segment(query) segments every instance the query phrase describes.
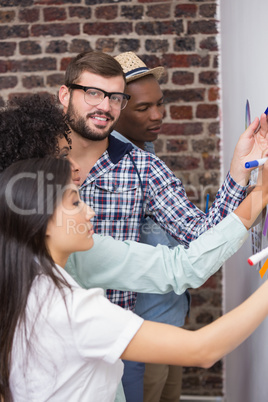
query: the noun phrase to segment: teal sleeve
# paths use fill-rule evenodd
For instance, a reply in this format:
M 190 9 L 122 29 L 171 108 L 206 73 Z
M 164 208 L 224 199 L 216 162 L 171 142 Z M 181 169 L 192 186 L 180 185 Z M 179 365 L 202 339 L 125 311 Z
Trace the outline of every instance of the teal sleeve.
M 122 384 L 122 382 L 120 382 L 118 386 L 116 395 L 115 400 L 114 402 L 126 402 L 125 396 Z
M 231 213 L 218 224 L 204 233 L 197 239 L 190 243 L 190 247 L 186 249 L 182 246 L 178 246 L 173 249 L 160 245 L 155 247 L 131 241 L 121 241 L 115 240 L 111 237 L 94 235 L 94 246 L 90 251 L 73 253 L 69 258 L 65 268 L 83 288 L 101 287 L 107 289 L 112 289 L 150 293 L 166 293 L 172 290 L 181 295 L 187 288 L 196 288 L 200 286 L 221 267 L 223 263 L 239 249 L 246 239 L 248 235 L 246 228 L 235 214 Z

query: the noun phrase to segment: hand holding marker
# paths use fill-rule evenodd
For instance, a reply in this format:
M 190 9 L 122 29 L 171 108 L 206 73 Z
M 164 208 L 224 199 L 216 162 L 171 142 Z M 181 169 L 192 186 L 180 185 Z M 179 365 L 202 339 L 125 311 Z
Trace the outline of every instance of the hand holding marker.
M 261 261 L 263 259 L 268 257 L 268 247 L 266 248 L 265 248 L 259 252 L 255 254 L 248 258 L 248 263 L 251 265 L 255 265 Z
M 260 121 L 258 125 L 258 126 L 254 132 L 255 134 L 260 130 L 261 126 Z M 268 107 L 267 107 L 264 113 L 266 114 L 267 117 L 268 111 Z
M 245 168 L 251 168 L 261 166 L 265 164 L 265 163 L 268 159 L 268 157 L 264 157 L 266 158 L 263 158 L 255 160 L 248 162 L 245 163 Z
M 268 247 L 264 249 L 248 258 L 248 263 L 251 265 L 255 265 L 261 261 L 263 259 L 268 257 Z M 262 279 L 264 275 L 268 268 L 268 258 L 262 267 L 259 272 L 261 277 Z
M 263 158 L 251 161 L 245 163 L 245 168 L 251 168 L 261 166 L 265 164 L 265 163 L 268 159 L 268 157 L 264 157 L 266 158 Z M 257 128 L 254 132 L 255 134 L 259 131 L 261 127 L 260 122 Z M 268 114 L 268 107 L 267 107 L 264 113 L 265 113 L 267 117 Z
M 248 258 L 248 263 L 251 265 L 255 265 L 259 263 L 263 259 L 268 257 L 268 247 L 264 249 Z M 260 166 L 264 164 L 268 159 L 268 157 L 265 157 L 260 159 L 248 162 L 245 163 L 245 168 L 251 168 Z M 249 103 L 247 100 L 246 109 L 246 129 L 250 123 L 250 112 Z M 265 263 L 259 271 L 261 277 L 262 279 L 264 275 L 268 268 L 268 259 L 266 259 Z M 268 225 L 268 213 L 265 222 L 263 235 L 265 236 L 267 231 Z M 254 132 L 254 134 L 258 133 L 261 127 L 260 123 L 260 121 L 258 126 Z M 267 117 L 268 112 L 268 107 L 267 107 L 264 113 L 265 113 Z

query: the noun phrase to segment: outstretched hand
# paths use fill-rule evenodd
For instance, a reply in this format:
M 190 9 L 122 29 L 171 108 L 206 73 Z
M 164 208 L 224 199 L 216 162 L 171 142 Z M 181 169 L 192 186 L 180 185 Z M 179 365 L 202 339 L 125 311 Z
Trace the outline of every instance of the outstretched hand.
M 260 118 L 260 120 L 257 118 L 254 120 L 240 137 L 236 145 L 233 156 L 230 169 L 230 173 L 233 179 L 239 184 L 243 186 L 247 185 L 250 175 L 251 169 L 246 169 L 245 164 L 246 162 L 261 158 L 263 155 L 264 150 L 268 148 L 268 127 L 267 116 L 263 113 Z M 256 134 L 255 131 L 260 123 L 261 127 Z

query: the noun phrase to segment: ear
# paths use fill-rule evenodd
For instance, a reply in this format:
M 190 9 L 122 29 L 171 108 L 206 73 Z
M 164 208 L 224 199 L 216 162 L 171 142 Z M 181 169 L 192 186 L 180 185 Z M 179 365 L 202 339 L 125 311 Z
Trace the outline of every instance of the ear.
M 70 92 L 68 88 L 64 85 L 62 85 L 59 90 L 59 99 L 61 103 L 64 107 L 64 111 L 65 113 L 67 109 L 69 104 L 70 96 Z

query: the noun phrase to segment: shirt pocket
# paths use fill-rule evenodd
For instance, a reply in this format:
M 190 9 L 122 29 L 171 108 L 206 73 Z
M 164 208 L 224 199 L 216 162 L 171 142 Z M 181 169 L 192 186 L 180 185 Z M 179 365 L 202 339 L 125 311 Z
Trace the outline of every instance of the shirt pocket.
M 128 183 L 119 183 L 115 180 L 107 182 L 100 181 L 95 181 L 95 187 L 93 196 L 94 202 L 94 207 L 97 220 L 99 219 L 107 221 L 111 221 L 126 220 L 133 217 L 139 213 L 142 207 L 142 198 L 139 183 L 135 181 Z

